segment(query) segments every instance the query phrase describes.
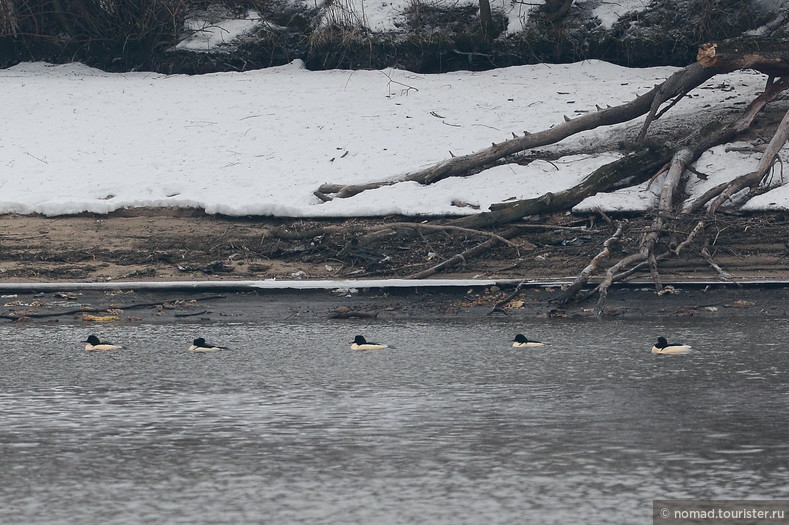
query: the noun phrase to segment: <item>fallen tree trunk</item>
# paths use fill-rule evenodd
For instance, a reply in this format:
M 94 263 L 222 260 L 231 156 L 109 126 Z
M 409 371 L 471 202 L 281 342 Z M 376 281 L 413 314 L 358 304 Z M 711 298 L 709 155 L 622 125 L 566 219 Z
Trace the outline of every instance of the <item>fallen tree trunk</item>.
M 566 190 L 555 193 L 549 192 L 539 197 L 517 201 L 512 203 L 492 205 L 490 211 L 453 220 L 451 224 L 472 228 L 477 228 L 512 222 L 525 216 L 548 213 L 571 208 L 588 197 L 606 189 L 625 178 L 639 173 L 651 175 L 664 165 L 671 152 L 667 148 L 656 145 L 650 145 L 619 160 L 600 167 L 579 184 Z
M 613 282 L 631 275 L 636 269 L 648 265 L 657 290 L 661 288 L 657 262 L 680 251 L 655 254 L 660 237 L 668 230 L 667 222 L 673 219 L 678 201 L 677 193 L 684 171 L 711 147 L 731 140 L 749 128 L 757 114 L 789 86 L 786 76 L 777 80 L 770 79 L 764 92 L 751 103 L 738 120 L 726 126 L 704 126 L 696 133 L 674 144 L 658 145 L 641 141 L 640 149 L 615 162 L 599 168 L 573 188 L 509 203 L 492 205 L 489 211 L 448 221 L 449 225 L 466 228 L 485 228 L 510 223 L 526 216 L 568 210 L 588 197 L 602 191 L 606 191 L 625 180 L 636 183 L 663 171 L 673 157 L 673 163 L 661 191 L 658 210 L 650 230 L 641 241 L 638 252 L 626 257 L 609 268 L 602 283 L 597 288 L 600 294 L 597 310 L 602 312 L 608 289 Z M 785 44 L 769 56 L 764 52 L 740 53 L 740 61 L 734 55 L 718 52 L 726 46 L 719 44 L 709 44 L 699 49 L 699 61 L 677 72 L 659 85 L 628 103 L 570 120 L 549 129 L 496 144 L 472 154 L 453 158 L 406 176 L 405 180 L 427 184 L 452 176 L 458 176 L 477 171 L 514 153 L 555 143 L 574 134 L 601 126 L 619 123 L 648 114 L 638 138 L 643 140 L 650 123 L 664 113 L 680 98 L 716 74 L 744 67 L 750 67 L 772 74 L 783 71 L 789 52 Z M 371 183 L 357 186 L 323 185 L 320 192 L 333 193 L 338 197 L 347 197 L 371 188 L 395 184 L 400 180 Z M 451 265 L 459 263 L 501 241 L 493 238 L 467 253 L 460 254 L 414 277 L 424 277 Z M 565 302 L 571 300 L 608 254 L 605 248 L 583 271 Z M 742 187 L 760 183 L 763 174 L 757 179 L 756 173 L 741 181 Z M 680 246 L 684 249 L 703 228 L 703 224 L 696 227 Z M 679 97 L 661 112 L 661 104 L 675 97 Z M 377 233 L 372 233 L 364 239 L 375 243 Z M 709 200 L 726 189 L 721 187 Z
M 421 184 L 428 185 L 448 177 L 465 175 L 516 153 L 557 143 L 574 134 L 604 126 L 626 122 L 649 112 L 658 93 L 663 100 L 688 91 L 701 84 L 716 74 L 715 70 L 705 68 L 698 64 L 694 63 L 675 73 L 661 85 L 625 104 L 591 113 L 564 122 L 549 129 L 507 140 L 471 154 L 453 157 L 444 161 L 396 180 L 383 181 L 356 185 L 323 184 L 316 192 L 322 200 L 330 199 L 332 194 L 337 198 L 347 198 L 367 190 L 409 181 L 415 181 Z M 665 84 L 671 88 L 661 90 Z
M 327 183 L 320 186 L 314 193 L 323 201 L 354 196 L 364 191 L 404 182 L 413 181 L 427 185 L 452 176 L 465 176 L 516 153 L 557 143 L 572 135 L 599 127 L 625 122 L 643 115 L 648 115 L 638 139 L 643 140 L 650 123 L 658 117 L 657 111 L 665 101 L 675 97 L 680 98 L 713 76 L 743 68 L 752 68 L 773 76 L 789 75 L 789 41 L 752 38 L 744 38 L 729 41 L 703 44 L 699 49 L 696 62 L 671 75 L 668 79 L 648 92 L 623 105 L 605 109 L 566 121 L 549 129 L 533 133 L 524 132 L 524 136 L 513 138 L 471 154 L 453 157 L 424 169 L 396 179 L 349 185 Z

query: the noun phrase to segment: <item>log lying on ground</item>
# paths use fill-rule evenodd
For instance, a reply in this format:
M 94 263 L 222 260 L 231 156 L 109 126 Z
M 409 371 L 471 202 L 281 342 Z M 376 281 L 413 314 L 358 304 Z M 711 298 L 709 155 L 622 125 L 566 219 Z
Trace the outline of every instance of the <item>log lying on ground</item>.
M 466 228 L 478 228 L 509 223 L 528 215 L 548 213 L 569 208 L 601 190 L 609 187 L 626 176 L 630 177 L 640 171 L 645 174 L 651 174 L 664 164 L 668 149 L 656 147 L 647 147 L 642 150 L 629 155 L 624 158 L 599 168 L 578 185 L 567 190 L 554 194 L 550 192 L 538 198 L 524 200 L 510 205 L 495 207 L 492 211 L 453 220 L 451 225 Z M 428 277 L 446 268 L 463 263 L 470 257 L 483 253 L 497 244 L 502 239 L 495 237 L 488 240 L 429 269 L 410 276 L 415 279 Z M 518 233 L 521 229 L 516 227 L 505 231 L 499 236 L 506 239 Z M 623 166 L 630 166 L 631 170 L 623 169 Z
M 451 220 L 449 224 L 456 227 L 471 228 L 484 228 L 511 223 L 528 215 L 544 214 L 569 209 L 586 198 L 609 188 L 625 179 L 633 179 L 640 182 L 661 171 L 672 158 L 670 147 L 649 143 L 640 150 L 599 168 L 576 186 L 555 194 L 550 192 L 538 197 L 504 204 L 493 204 L 490 211 Z M 681 159 L 683 167 L 687 167 L 709 148 L 732 139 L 749 127 L 758 112 L 779 94 L 778 88 L 768 90 L 748 107 L 739 119 L 726 127 L 711 132 L 703 129 L 684 140 L 685 147 L 681 155 L 675 158 L 674 177 L 680 177 L 685 168 L 680 171 L 676 159 Z M 648 262 L 658 290 L 660 285 L 654 248 L 663 227 L 662 217 L 653 226 L 654 235 L 648 236 L 645 246 L 626 263 L 640 265 Z M 357 245 L 371 245 L 388 234 L 383 230 L 374 232 L 356 240 Z M 612 283 L 629 276 L 633 271 L 620 271 L 624 266 L 620 264 L 611 275 Z M 669 191 L 675 192 L 680 180 L 675 180 L 672 184 L 663 186 L 662 193 Z M 661 202 L 673 202 L 675 196 L 661 195 Z M 457 256 L 452 260 L 452 264 L 463 262 L 467 256 Z M 664 204 L 663 214 L 668 214 L 670 208 Z M 423 275 L 417 274 L 418 277 L 431 276 L 435 271 Z M 607 292 L 609 284 L 598 288 Z M 572 296 L 565 296 L 565 302 L 572 300 Z M 491 239 L 490 246 L 496 245 L 496 241 Z
M 490 211 L 453 220 L 450 224 L 472 228 L 478 228 L 509 223 L 529 215 L 544 214 L 571 208 L 588 197 L 605 190 L 624 179 L 640 173 L 643 180 L 661 168 L 670 157 L 670 149 L 654 144 L 650 144 L 642 149 L 630 154 L 619 160 L 600 167 L 574 187 L 555 193 L 549 192 L 539 197 L 517 201 L 505 204 L 492 205 Z
M 728 72 L 743 68 L 752 68 L 774 76 L 789 74 L 789 40 L 745 38 L 735 40 L 705 44 L 700 47 L 696 62 L 671 75 L 668 79 L 648 92 L 623 105 L 605 109 L 566 121 L 549 129 L 514 138 L 470 154 L 451 158 L 400 178 L 355 185 L 331 184 L 321 185 L 314 193 L 323 201 L 350 197 L 367 190 L 409 181 L 427 185 L 451 176 L 466 176 L 516 153 L 557 143 L 572 135 L 599 127 L 620 123 L 648 114 L 638 139 L 643 139 L 650 123 L 658 117 L 658 108 L 666 101 L 675 97 L 680 98 L 716 74 Z

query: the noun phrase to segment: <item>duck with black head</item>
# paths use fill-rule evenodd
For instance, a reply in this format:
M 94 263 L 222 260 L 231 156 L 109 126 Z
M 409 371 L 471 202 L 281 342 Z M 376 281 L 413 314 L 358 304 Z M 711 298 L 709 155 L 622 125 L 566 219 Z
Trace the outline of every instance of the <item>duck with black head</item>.
M 200 337 L 193 340 L 193 344 L 189 346 L 188 350 L 194 352 L 214 352 L 222 350 L 227 349 L 227 347 L 211 344 L 206 342 L 204 338 Z
M 95 335 L 92 334 L 84 341 L 85 345 L 85 350 L 92 351 L 99 351 L 119 349 L 124 348 L 120 345 L 118 345 L 108 342 L 103 342 Z
M 513 342 L 512 346 L 516 348 L 532 348 L 545 346 L 545 344 L 539 341 L 527 339 L 524 335 L 519 333 L 515 337 L 512 342 Z
M 651 352 L 655 354 L 680 354 L 685 353 L 691 349 L 691 345 L 673 343 L 669 343 L 665 337 L 659 336 L 656 344 L 652 347 Z
M 367 341 L 363 335 L 357 335 L 351 343 L 351 350 L 376 350 L 388 348 L 388 345 L 380 343 L 370 342 Z

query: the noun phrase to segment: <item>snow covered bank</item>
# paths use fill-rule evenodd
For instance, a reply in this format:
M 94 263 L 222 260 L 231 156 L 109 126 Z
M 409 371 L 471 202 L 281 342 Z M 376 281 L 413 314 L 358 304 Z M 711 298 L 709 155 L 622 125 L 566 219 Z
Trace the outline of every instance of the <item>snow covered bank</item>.
M 498 167 L 468 178 L 445 180 L 427 187 L 405 182 L 322 204 L 312 193 L 323 182 L 348 184 L 400 178 L 407 173 L 455 155 L 468 153 L 526 131 L 536 131 L 604 106 L 624 103 L 664 80 L 675 68 L 628 69 L 597 61 L 572 64 L 522 66 L 489 71 L 420 75 L 398 70 L 309 72 L 296 63 L 266 70 L 196 76 L 170 76 L 148 73 L 109 74 L 77 64 L 57 66 L 33 62 L 0 71 L 0 88 L 10 102 L 0 112 L 6 132 L 0 150 L 5 175 L 0 182 L 0 213 L 39 213 L 52 216 L 84 212 L 105 213 L 126 207 L 170 206 L 202 208 L 211 213 L 305 217 L 462 214 L 474 213 L 474 209 L 452 205 L 459 200 L 486 209 L 491 203 L 534 196 L 572 186 L 593 169 L 614 159 L 616 154 L 566 156 L 556 161 Z M 764 88 L 765 76 L 750 71 L 713 78 L 709 84 L 678 104 L 666 118 L 701 122 L 699 113 L 727 107 L 742 107 Z M 709 178 L 689 185 L 694 193 L 752 170 L 758 162 L 758 153 L 717 149 L 701 158 L 698 166 Z M 639 210 L 653 205 L 657 186 L 589 198 L 578 209 Z M 750 209 L 789 209 L 789 187 L 772 190 L 748 204 Z M 628 124 L 612 129 L 592 131 L 574 137 L 567 143 L 592 145 L 626 131 Z M 789 146 L 782 151 L 784 163 L 789 162 Z

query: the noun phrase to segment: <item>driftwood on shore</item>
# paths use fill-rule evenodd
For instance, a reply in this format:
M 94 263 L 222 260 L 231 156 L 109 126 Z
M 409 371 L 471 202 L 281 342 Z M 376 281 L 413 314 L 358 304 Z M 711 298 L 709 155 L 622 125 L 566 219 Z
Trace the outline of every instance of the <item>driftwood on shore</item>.
M 751 172 L 711 190 L 695 201 L 687 203 L 680 191 L 684 178 L 695 161 L 711 147 L 732 141 L 749 129 L 758 114 L 789 87 L 789 40 L 763 42 L 756 38 L 705 44 L 699 48 L 697 61 L 678 71 L 648 92 L 627 103 L 564 121 L 548 129 L 518 136 L 467 155 L 453 157 L 394 181 L 390 180 L 358 185 L 323 184 L 315 193 L 323 200 L 351 197 L 367 190 L 406 181 L 430 184 L 448 177 L 468 176 L 518 153 L 557 143 L 579 132 L 625 122 L 641 116 L 645 119 L 631 152 L 621 159 L 600 168 L 573 187 L 557 193 L 547 193 L 538 197 L 494 205 L 482 213 L 442 222 L 440 228 L 466 228 L 478 231 L 504 226 L 528 216 L 568 210 L 589 196 L 609 189 L 625 180 L 635 185 L 667 171 L 650 230 L 644 234 L 638 250 L 603 268 L 603 263 L 610 258 L 610 247 L 622 234 L 622 224 L 618 225 L 597 256 L 581 270 L 576 280 L 562 297 L 563 304 L 588 297 L 590 293 L 580 293 L 593 275 L 602 272 L 604 278 L 591 293 L 598 293 L 597 312 L 604 312 L 607 293 L 612 283 L 624 279 L 643 268 L 648 268 L 657 291 L 661 290 L 659 262 L 678 255 L 695 243 L 702 243 L 697 253 L 724 278 L 726 274 L 715 262 L 708 248 L 709 241 L 704 234 L 706 223 L 700 220 L 682 239 L 673 229 L 675 217 L 698 212 L 706 206 L 708 214 L 714 214 L 737 193 L 747 188 L 750 196 L 757 194 L 776 161 L 789 132 L 789 112 L 778 126 L 758 166 Z M 669 111 L 677 101 L 714 76 L 742 68 L 756 69 L 768 75 L 765 90 L 732 123 L 722 127 L 700 125 L 697 132 L 670 142 L 657 142 L 648 138 L 650 125 Z M 416 278 L 426 277 L 485 252 L 513 233 L 508 228 L 469 249 L 412 276 Z M 383 232 L 372 231 L 356 240 L 359 244 L 373 245 Z M 747 197 L 737 202 L 740 207 Z

